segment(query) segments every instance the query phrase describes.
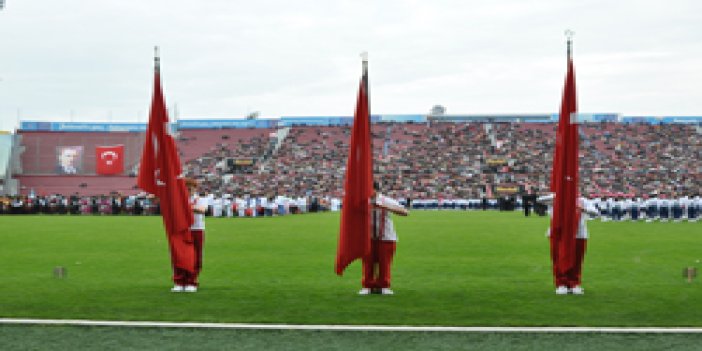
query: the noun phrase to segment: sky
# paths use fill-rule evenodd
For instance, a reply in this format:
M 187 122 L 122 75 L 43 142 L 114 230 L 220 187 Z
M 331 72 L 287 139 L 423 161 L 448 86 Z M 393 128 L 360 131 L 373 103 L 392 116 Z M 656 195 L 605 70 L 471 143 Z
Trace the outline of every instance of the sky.
M 240 118 L 257 111 L 262 117 L 301 116 L 352 116 L 361 72 L 360 52 L 369 52 L 371 107 L 372 114 L 427 114 L 433 105 L 444 105 L 448 114 L 556 113 L 559 107 L 566 68 L 565 29 L 574 30 L 574 57 L 580 112 L 614 112 L 629 116 L 702 115 L 702 0 L 615 0 L 481 0 L 264 0 L 250 1 L 228 0 L 5 0 L 5 8 L 0 11 L 0 131 L 14 128 L 19 120 L 95 122 L 146 122 L 153 86 L 153 46 L 160 46 L 164 94 L 172 114 L 179 118 Z

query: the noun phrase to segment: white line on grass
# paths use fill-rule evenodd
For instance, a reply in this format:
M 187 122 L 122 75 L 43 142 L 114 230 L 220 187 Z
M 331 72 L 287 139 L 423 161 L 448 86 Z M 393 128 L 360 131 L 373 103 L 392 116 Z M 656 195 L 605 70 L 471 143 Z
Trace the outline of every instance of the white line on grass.
M 140 321 L 115 321 L 81 320 L 31 319 L 22 319 L 0 318 L 0 324 L 35 325 L 101 326 L 126 327 L 182 328 L 227 329 L 289 330 L 342 331 L 366 331 L 433 332 L 520 333 L 649 333 L 653 334 L 660 333 L 673 333 L 677 334 L 702 333 L 702 328 L 677 328 L 671 327 L 667 328 L 649 327 L 463 327 L 441 326 L 393 326 L 371 325 L 305 325 L 283 324 L 259 324 L 225 323 L 168 322 Z

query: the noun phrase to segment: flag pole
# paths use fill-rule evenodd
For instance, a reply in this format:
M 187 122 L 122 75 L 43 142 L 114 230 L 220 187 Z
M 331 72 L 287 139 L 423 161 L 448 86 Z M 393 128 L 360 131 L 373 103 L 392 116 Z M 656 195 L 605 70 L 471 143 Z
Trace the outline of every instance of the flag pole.
M 365 79 L 364 80 L 364 87 L 368 97 L 368 81 L 367 77 L 368 71 L 368 52 L 364 51 L 360 55 L 362 59 L 362 74 Z M 369 112 L 370 110 L 370 105 L 369 108 Z
M 160 61 L 159 48 L 158 46 L 154 46 L 154 65 L 155 71 L 160 73 Z
M 360 54 L 362 61 L 362 73 L 364 89 L 366 93 L 366 103 L 368 111 L 368 122 L 369 130 L 372 130 L 370 120 L 371 119 L 370 106 L 369 78 L 368 77 L 368 52 L 363 50 Z M 375 173 L 374 163 L 373 156 L 373 149 L 372 131 L 371 132 L 370 144 L 371 154 L 371 169 L 373 173 L 370 175 L 373 177 Z
M 567 29 L 564 33 L 567 39 L 567 56 L 568 60 L 572 59 L 572 40 L 575 33 L 573 30 Z
M 570 62 L 572 62 L 573 50 L 573 38 L 575 34 L 575 32 L 574 31 L 570 29 L 566 29 L 564 33 L 566 37 L 567 43 L 567 59 L 570 66 Z M 569 117 L 569 123 L 576 123 L 577 120 L 577 116 L 572 115 L 567 117 Z

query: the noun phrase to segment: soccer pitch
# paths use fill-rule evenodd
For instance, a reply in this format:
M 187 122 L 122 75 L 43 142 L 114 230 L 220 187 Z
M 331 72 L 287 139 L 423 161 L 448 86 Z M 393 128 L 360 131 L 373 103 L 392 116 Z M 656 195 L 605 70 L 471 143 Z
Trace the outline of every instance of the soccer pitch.
M 584 296 L 555 296 L 545 230 L 549 224 L 547 217 L 525 217 L 519 212 L 508 213 L 473 211 L 414 211 L 408 218 L 395 217 L 399 238 L 398 249 L 393 268 L 393 296 L 360 296 L 360 262 L 353 263 L 341 278 L 333 273 L 339 222 L 338 213 L 309 214 L 269 218 L 208 218 L 201 288 L 197 294 L 171 294 L 170 268 L 166 241 L 160 217 L 62 216 L 0 216 L 1 262 L 3 269 L 3 287 L 0 293 L 0 318 L 25 318 L 246 323 L 451 326 L 653 326 L 657 327 L 702 326 L 699 310 L 702 302 L 699 279 L 689 283 L 682 278 L 683 267 L 700 267 L 702 223 L 613 223 L 589 222 L 590 238 L 583 273 Z M 65 266 L 67 274 L 64 278 L 53 277 L 56 266 Z M 19 327 L 1 327 L 0 336 L 9 330 L 16 332 Z

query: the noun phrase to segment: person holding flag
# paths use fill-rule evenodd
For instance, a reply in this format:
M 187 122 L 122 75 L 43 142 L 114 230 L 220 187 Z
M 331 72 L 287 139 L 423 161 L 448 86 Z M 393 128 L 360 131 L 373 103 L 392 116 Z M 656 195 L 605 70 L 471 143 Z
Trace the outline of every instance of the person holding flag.
M 194 222 L 190 228 L 190 232 L 193 242 L 192 248 L 195 259 L 195 264 L 193 272 L 178 267 L 174 267 L 174 280 L 175 284 L 171 291 L 174 292 L 197 292 L 199 284 L 198 279 L 202 266 L 205 223 L 205 216 L 208 206 L 208 199 L 199 195 L 198 191 L 198 182 L 194 179 L 186 178 L 185 183 L 190 195 L 190 205 L 194 215 Z
M 390 288 L 391 270 L 391 266 L 396 249 L 397 234 L 390 213 L 392 213 L 402 216 L 408 216 L 408 211 L 398 201 L 380 193 L 379 182 L 374 182 L 374 189 L 372 219 L 371 253 L 362 257 L 363 266 L 362 269 L 363 274 L 362 283 L 363 288 L 359 291 L 359 295 L 367 295 L 371 293 L 380 293 L 384 295 L 391 295 L 394 293 Z
M 553 212 L 550 229 L 550 248 L 556 293 L 560 295 L 570 293 L 579 294 L 583 292 L 580 282 L 580 266 L 584 252 L 584 240 L 577 240 L 577 233 L 582 219 L 578 207 L 579 166 L 578 162 L 579 154 L 579 137 L 577 119 L 577 106 L 575 76 L 571 51 L 572 39 L 572 31 L 566 31 L 567 39 L 567 72 L 556 134 L 556 140 L 551 177 L 551 190 L 554 194 L 553 203 Z
M 195 246 L 192 233 L 190 229 L 194 222 L 193 213 L 182 174 L 182 170 L 174 139 L 168 131 L 169 120 L 161 87 L 159 58 L 157 53 L 155 59 L 154 89 L 149 119 L 141 158 L 137 184 L 143 190 L 160 198 L 161 213 L 168 241 L 175 286 L 172 290 L 176 292 L 185 291 L 185 277 L 197 277 Z M 195 291 L 198 289 L 189 288 L 188 291 Z
M 576 219 L 578 223 L 578 227 L 575 238 L 575 252 L 574 263 L 571 269 L 561 272 L 554 269 L 554 273 L 557 287 L 556 294 L 563 295 L 570 293 L 577 295 L 584 295 L 584 290 L 581 282 L 582 268 L 586 250 L 587 242 L 589 235 L 587 227 L 587 220 L 599 216 L 599 212 L 595 206 L 592 200 L 589 200 L 584 197 L 579 197 L 577 201 L 577 208 Z M 547 214 L 552 215 L 552 205 L 555 195 L 553 194 L 538 197 L 537 202 L 550 207 Z M 551 227 L 547 232 L 547 237 L 551 238 Z M 555 257 L 554 262 L 558 261 L 558 256 Z M 553 254 L 558 255 L 558 250 Z

